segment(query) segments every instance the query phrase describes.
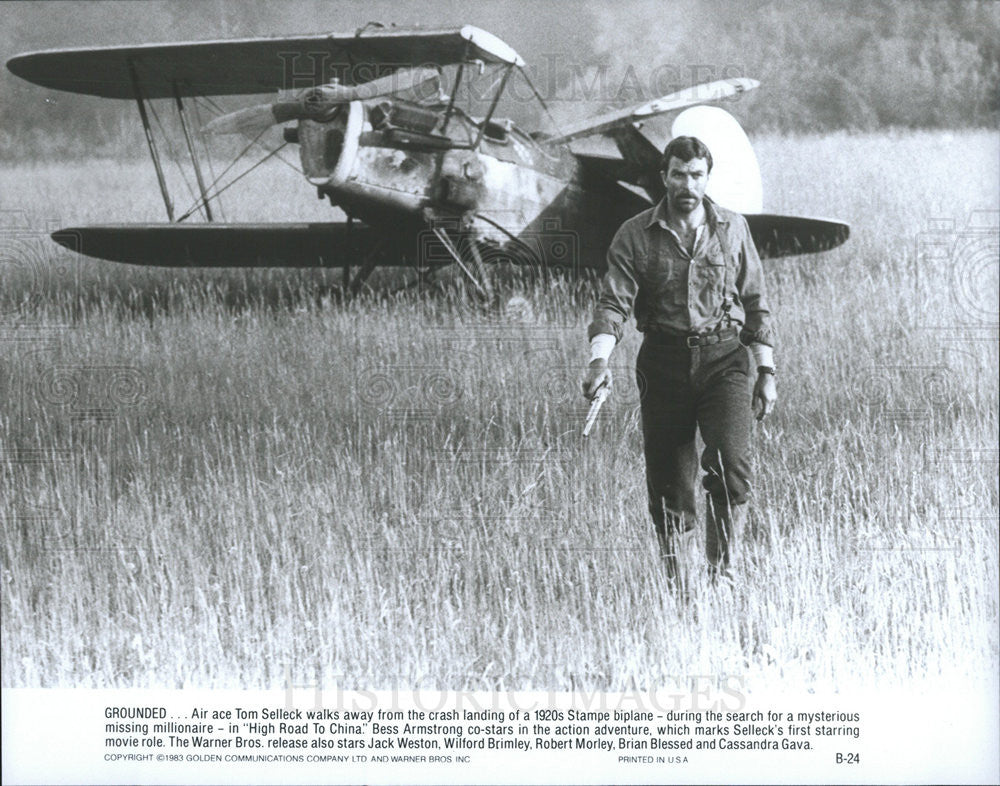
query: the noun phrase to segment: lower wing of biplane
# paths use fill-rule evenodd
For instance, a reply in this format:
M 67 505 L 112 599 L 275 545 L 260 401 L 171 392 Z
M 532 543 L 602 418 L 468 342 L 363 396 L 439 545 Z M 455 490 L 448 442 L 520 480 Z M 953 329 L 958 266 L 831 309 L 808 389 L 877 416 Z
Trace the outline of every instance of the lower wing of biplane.
M 646 135 L 642 125 L 652 117 L 686 109 L 674 122 L 674 133 L 696 133 L 714 152 L 716 163 L 709 194 L 726 206 L 744 213 L 764 257 L 804 253 L 835 247 L 847 239 L 848 226 L 839 222 L 762 214 L 759 170 L 745 134 L 727 113 L 705 115 L 697 104 L 729 98 L 758 85 L 751 79 L 728 79 L 689 88 L 641 105 L 576 122 L 553 133 L 526 133 L 494 114 L 510 75 L 520 73 L 542 103 L 516 52 L 495 36 L 475 27 L 409 30 L 368 26 L 354 33 L 57 50 L 18 55 L 6 63 L 14 74 L 47 88 L 136 101 L 170 223 L 73 227 L 52 233 L 57 242 L 82 254 L 121 262 L 162 266 L 333 266 L 358 269 L 355 287 L 378 265 L 406 265 L 429 269 L 455 263 L 480 289 L 485 281 L 482 249 L 519 246 L 542 225 L 589 238 L 579 266 L 601 268 L 607 240 L 623 218 L 662 196 L 658 143 Z M 343 223 L 226 224 L 214 222 L 210 204 L 235 181 L 205 184 L 184 102 L 219 95 L 253 95 L 284 90 L 277 100 L 221 115 L 202 129 L 207 134 L 240 133 L 256 144 L 268 128 L 282 124 L 284 144 L 298 144 L 303 175 L 320 196 L 343 209 L 350 219 Z M 147 111 L 150 99 L 166 99 L 175 105 L 200 194 L 193 207 L 176 218 Z M 496 67 L 495 89 L 484 117 L 473 117 L 455 102 L 463 76 L 475 70 Z M 455 66 L 451 96 L 441 92 L 444 67 Z M 437 241 L 431 263 L 422 251 L 428 236 Z M 186 222 L 201 211 L 208 223 Z
M 168 267 L 223 267 L 236 265 L 250 267 L 339 267 L 369 258 L 371 266 L 396 264 L 395 259 L 405 252 L 390 236 L 363 225 L 343 223 L 280 223 L 258 224 L 218 223 L 176 224 L 116 224 L 63 228 L 52 233 L 52 238 L 64 247 L 85 255 L 117 262 Z

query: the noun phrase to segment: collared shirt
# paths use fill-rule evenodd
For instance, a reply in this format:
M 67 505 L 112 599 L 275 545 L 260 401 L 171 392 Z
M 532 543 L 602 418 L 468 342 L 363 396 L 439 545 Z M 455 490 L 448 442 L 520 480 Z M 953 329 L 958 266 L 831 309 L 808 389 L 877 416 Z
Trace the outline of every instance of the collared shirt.
M 634 309 L 638 329 L 643 332 L 654 331 L 680 335 L 707 334 L 731 325 L 740 329 L 740 337 L 744 344 L 757 343 L 774 346 L 774 333 L 765 295 L 762 265 L 744 217 L 705 198 L 705 229 L 697 233 L 692 254 L 684 248 L 678 236 L 667 225 L 666 196 L 660 203 L 624 222 L 612 240 L 607 256 L 608 267 L 588 334 L 590 338 L 601 333 L 612 334 L 620 342 L 623 325 Z M 728 255 L 723 252 L 722 232 L 725 236 Z

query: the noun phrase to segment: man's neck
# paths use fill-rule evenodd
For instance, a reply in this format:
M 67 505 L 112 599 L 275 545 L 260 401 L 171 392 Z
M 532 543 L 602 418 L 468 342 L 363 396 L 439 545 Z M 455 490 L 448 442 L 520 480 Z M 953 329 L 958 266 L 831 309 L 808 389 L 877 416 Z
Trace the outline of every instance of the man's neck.
M 689 232 L 695 229 L 706 221 L 706 213 L 703 199 L 694 210 L 689 213 L 681 213 L 674 210 L 668 202 L 666 215 L 668 226 L 679 232 Z

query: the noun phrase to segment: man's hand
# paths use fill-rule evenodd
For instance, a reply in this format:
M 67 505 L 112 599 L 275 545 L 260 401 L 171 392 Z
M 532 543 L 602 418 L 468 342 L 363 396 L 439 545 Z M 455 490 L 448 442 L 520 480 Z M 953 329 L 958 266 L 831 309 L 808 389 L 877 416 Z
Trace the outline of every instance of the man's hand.
M 596 358 L 591 361 L 586 370 L 582 382 L 583 396 L 591 401 L 603 384 L 610 390 L 612 386 L 612 376 L 606 359 L 602 358 Z
M 752 406 L 758 421 L 762 420 L 773 411 L 777 398 L 775 379 L 773 374 L 767 373 L 758 373 L 752 396 Z

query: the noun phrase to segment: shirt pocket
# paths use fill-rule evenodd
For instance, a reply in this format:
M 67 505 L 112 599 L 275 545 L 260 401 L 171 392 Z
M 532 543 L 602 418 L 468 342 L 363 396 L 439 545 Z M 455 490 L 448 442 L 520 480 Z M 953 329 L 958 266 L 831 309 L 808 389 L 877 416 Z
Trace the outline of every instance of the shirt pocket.
M 670 255 L 661 253 L 658 259 L 654 253 L 642 254 L 640 271 L 641 275 L 641 288 L 649 303 L 674 302 L 674 292 L 676 285 L 674 278 L 676 274 L 677 263 L 671 259 Z
M 663 253 L 658 261 L 651 260 L 650 269 L 650 289 L 656 302 L 683 305 L 687 304 L 687 261 L 676 257 L 669 253 Z
M 711 300 L 723 298 L 727 278 L 727 274 L 734 264 L 733 259 L 727 259 L 720 242 L 716 237 L 712 237 L 709 241 L 704 253 L 697 258 L 692 268 L 692 275 L 696 277 L 696 288 L 701 296 L 711 295 Z

